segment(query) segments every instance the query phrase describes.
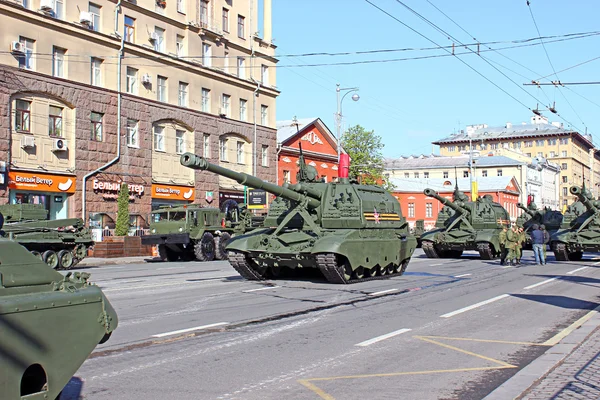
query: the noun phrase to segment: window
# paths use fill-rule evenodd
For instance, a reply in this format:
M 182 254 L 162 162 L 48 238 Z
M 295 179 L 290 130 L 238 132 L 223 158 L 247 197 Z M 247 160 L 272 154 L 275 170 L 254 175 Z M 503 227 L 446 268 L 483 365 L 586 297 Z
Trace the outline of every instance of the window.
M 223 114 L 228 117 L 230 116 L 230 97 L 232 96 L 225 94 L 223 94 L 222 97 L 221 108 L 220 113 Z
M 547 140 L 548 144 L 549 145 L 556 145 L 556 139 L 549 139 Z
M 561 151 L 561 157 L 567 157 L 567 151 Z
M 237 73 L 238 77 L 244 79 L 245 77 L 245 61 L 244 57 L 238 57 L 237 60 Z
M 229 10 L 225 8 L 223 8 L 222 11 L 222 30 L 225 32 L 229 32 Z
M 208 44 L 204 43 L 202 46 L 202 64 L 207 67 L 211 67 L 211 46 Z
M 138 70 L 134 68 L 128 67 L 127 66 L 126 75 L 126 89 L 127 93 L 133 94 L 137 94 L 138 92 Z
M 127 146 L 132 147 L 139 148 L 138 125 L 138 121 L 136 120 L 131 119 L 127 119 Z
M 161 152 L 165 151 L 164 140 L 165 135 L 164 131 L 164 127 L 160 126 L 155 126 L 154 129 L 154 150 L 157 151 L 161 151 Z
M 415 204 L 413 203 L 408 203 L 408 217 L 414 217 L 415 215 Z
M 525 141 L 524 144 L 525 142 L 525 147 L 533 147 L 533 141 Z
M 155 32 L 154 43 L 154 50 L 158 52 L 164 52 L 164 39 L 165 29 L 159 28 L 160 27 L 155 27 L 154 34 Z
M 432 203 L 426 203 L 426 218 L 432 218 L 432 213 L 433 215 L 432 208 Z
M 177 155 L 178 154 L 182 154 L 186 151 L 185 140 L 185 131 L 183 130 L 176 130 L 176 140 L 175 145 Z
M 131 17 L 125 15 L 124 20 L 124 40 L 128 42 L 133 43 L 135 38 L 134 36 L 135 30 L 135 19 Z
M 102 85 L 101 72 L 102 60 L 97 58 L 92 58 L 91 61 L 91 84 L 95 86 L 100 86 Z
M 502 143 L 502 148 L 509 149 L 510 145 L 510 143 L 506 142 L 504 143 Z
M 283 182 L 286 183 L 290 183 L 290 171 L 288 170 L 283 170 Z
M 224 72 L 229 73 L 229 53 L 226 51 L 224 51 L 223 66 L 223 68 Z
M 94 112 L 91 112 L 90 121 L 91 119 L 91 140 L 95 141 L 99 141 L 99 142 L 103 140 L 103 129 L 102 124 L 103 114 Z
M 91 3 L 89 3 L 88 11 L 92 16 L 92 25 L 90 28 L 95 31 L 99 31 L 100 29 L 100 24 L 101 6 Z
M 464 151 L 466 150 L 466 146 L 464 145 L 459 145 L 458 147 L 458 151 Z
M 64 63 L 64 58 L 66 50 L 53 46 L 53 54 L 52 75 L 55 77 L 65 78 Z
M 185 14 L 185 5 L 184 0 L 177 0 L 177 12 L 184 14 Z
M 456 147 L 454 146 L 449 146 L 448 149 L 449 152 L 454 152 L 456 149 Z
M 269 67 L 263 64 L 264 65 L 261 65 L 261 83 L 264 85 L 268 85 L 269 83 L 268 68 Z
M 544 146 L 544 140 L 536 140 L 536 146 Z
M 210 112 L 210 90 L 205 88 L 202 88 L 201 95 L 202 96 L 201 101 L 201 110 L 204 112 Z
M 414 178 L 418 179 L 420 176 L 419 177 L 419 172 L 414 172 Z
M 499 147 L 499 143 L 492 143 L 490 146 L 491 149 L 493 150 L 497 150 Z
M 470 171 L 467 170 L 463 171 L 463 177 L 469 177 L 469 172 Z
M 15 130 L 23 132 L 30 132 L 30 120 L 31 106 L 31 102 L 23 100 L 16 100 L 15 109 Z
M 200 5 L 200 19 L 201 27 L 205 28 L 208 27 L 208 8 L 209 4 L 207 0 L 201 0 Z
M 266 145 L 262 145 L 261 154 L 261 165 L 264 167 L 268 167 L 268 146 Z
M 265 105 L 261 105 L 261 125 L 268 125 L 268 107 Z
M 550 155 L 551 159 L 552 157 L 556 157 L 556 152 L 552 151 L 551 150 Z
M 53 16 L 58 19 L 64 19 L 64 5 L 63 0 L 55 0 L 54 3 Z
M 502 169 L 498 169 L 497 172 L 497 176 L 499 177 L 503 176 L 502 173 Z
M 568 200 L 566 199 L 563 200 L 563 205 L 566 205 L 564 206 L 568 205 Z
M 19 67 L 30 70 L 34 70 L 34 45 L 35 41 L 21 36 L 19 38 L 20 43 L 24 45 L 24 53 L 18 57 L 19 59 Z
M 560 138 L 559 142 L 561 145 L 565 145 L 568 144 L 569 139 L 567 138 Z
M 221 161 L 227 161 L 227 139 L 221 138 L 219 141 L 219 157 Z
M 543 156 L 543 152 L 538 152 L 537 155 L 537 157 L 543 158 L 544 154 Z
M 446 179 L 449 177 L 449 172 L 447 171 L 443 171 L 443 178 Z
M 188 84 L 184 82 L 179 82 L 178 101 L 178 105 L 182 107 L 187 107 L 188 103 Z
M 482 177 L 487 177 L 488 175 L 487 170 L 482 170 Z
M 167 100 L 167 77 L 157 76 L 157 100 L 159 101 L 166 102 Z
M 241 121 L 247 121 L 247 100 L 243 99 L 240 99 L 239 108 L 240 115 L 239 117 Z
M 244 151 L 243 153 L 244 147 L 244 142 L 242 142 L 238 141 L 237 144 L 236 155 L 237 153 L 237 163 L 240 164 L 244 164 Z
M 429 172 L 424 172 L 424 178 L 427 179 L 429 178 Z
M 487 150 L 488 145 L 484 143 L 481 143 L 480 146 L 480 150 Z
M 184 49 L 184 36 L 180 35 L 176 35 L 176 54 L 178 57 L 182 57 L 185 56 Z
M 62 115 L 63 109 L 59 107 L 53 106 L 49 106 L 48 130 L 48 134 L 53 137 L 62 137 Z
M 514 149 L 521 148 L 521 143 L 519 140 L 518 142 L 514 142 L 513 145 L 513 147 Z
M 562 194 L 563 196 L 567 196 L 568 194 L 567 188 L 565 187 L 563 187 L 562 190 Z
M 568 168 L 567 163 L 563 163 L 562 162 L 561 167 L 562 170 L 566 170 Z
M 238 37 L 243 39 L 244 37 L 244 31 L 245 17 L 238 15 Z
M 24 8 L 29 9 L 29 0 L 22 0 L 22 3 L 21 3 Z
M 528 157 L 532 157 L 532 153 L 526 153 L 525 155 Z
M 203 137 L 203 157 L 208 158 L 210 157 L 210 137 L 208 134 L 204 134 Z
M 568 177 L 566 176 L 562 176 L 562 182 L 564 183 L 568 183 Z

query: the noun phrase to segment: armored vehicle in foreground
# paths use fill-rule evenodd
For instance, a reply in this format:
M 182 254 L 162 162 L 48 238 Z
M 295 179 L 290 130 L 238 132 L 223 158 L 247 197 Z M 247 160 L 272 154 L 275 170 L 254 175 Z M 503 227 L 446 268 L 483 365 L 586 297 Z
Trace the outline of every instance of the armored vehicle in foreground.
M 286 269 L 318 268 L 329 282 L 342 284 L 403 274 L 416 247 L 416 240 L 409 232 L 409 227 L 401 212 L 399 202 L 388 192 L 379 186 L 363 185 L 351 181 L 344 172 L 348 168 L 341 166 L 339 182 L 324 183 L 317 181 L 317 169 L 306 165 L 301 152 L 299 163 L 298 184 L 282 186 L 269 183 L 244 173 L 238 173 L 210 163 L 203 158 L 186 152 L 181 158 L 182 165 L 195 169 L 206 170 L 233 179 L 242 185 L 264 190 L 277 196 L 270 206 L 262 227 L 235 237 L 227 245 L 229 262 L 245 279 L 254 280 L 280 276 Z
M 94 245 L 91 232 L 85 227 L 83 219 L 78 218 L 47 220 L 48 212 L 41 204 L 12 204 L 0 206 L 0 213 L 6 216 L 3 237 L 16 241 L 54 269 L 71 269 L 87 256 L 88 249 Z
M 422 246 L 427 258 L 459 258 L 465 250 L 475 250 L 479 252 L 481 258 L 487 260 L 496 258 L 500 255 L 499 234 L 505 224 L 510 223 L 508 212 L 498 203 L 494 202 L 490 196 L 481 197 L 474 201 L 467 201 L 457 200 L 453 202 L 441 196 L 432 189 L 424 189 L 424 195 L 438 199 L 445 207 L 439 212 L 435 229 L 426 232 L 421 236 Z
M 17 242 L 0 238 L 0 398 L 8 400 L 27 399 L 57 399 L 64 387 L 98 344 L 106 341 L 117 326 L 118 321 L 116 313 L 100 289 L 89 282 L 89 273 L 69 272 L 65 275 L 51 269 Z
M 536 205 L 532 202 L 527 206 L 521 203 L 517 203 L 517 207 L 524 211 L 522 215 L 517 218 L 517 225 L 523 226 L 524 230 L 526 233 L 526 241 L 523 246 L 531 250 L 531 240 L 530 233 L 534 224 L 541 225 L 543 224 L 550 235 L 553 235 L 560 227 L 563 217 L 562 213 L 558 211 L 546 208 L 542 209 L 538 209 Z
M 578 196 L 578 201 L 570 205 L 565 213 L 559 230 L 554 233 L 551 237 L 550 245 L 555 255 L 556 261 L 576 261 L 581 260 L 584 251 L 596 252 L 600 251 L 600 201 L 594 200 L 590 192 L 585 189 L 585 187 L 573 186 L 569 189 L 571 194 Z

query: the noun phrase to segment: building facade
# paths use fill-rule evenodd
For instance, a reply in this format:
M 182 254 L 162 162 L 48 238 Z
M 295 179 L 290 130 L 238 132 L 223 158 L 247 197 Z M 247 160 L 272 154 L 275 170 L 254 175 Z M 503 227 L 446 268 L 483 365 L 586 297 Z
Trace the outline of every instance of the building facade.
M 274 46 L 271 42 L 271 0 L 264 0 L 262 36 L 258 36 L 258 2 L 237 0 L 178 0 L 171 2 L 160 0 L 123 1 L 41 0 L 4 1 L 0 2 L 0 45 L 7 50 L 0 53 L 0 203 L 42 203 L 49 209 L 51 218 L 79 217 L 104 227 L 116 216 L 116 200 L 122 181 L 129 185 L 132 224 L 143 224 L 145 216 L 160 205 L 196 203 L 215 206 L 227 191 L 233 194 L 243 191 L 236 184 L 209 173 L 183 168 L 178 161 L 182 152 L 191 151 L 229 168 L 256 174 L 263 179 L 275 181 L 276 169 L 275 101 L 279 93 L 276 87 Z
M 532 158 L 545 159 L 560 167 L 559 196 L 559 203 L 562 207 L 574 201 L 575 197 L 569 194 L 569 187 L 573 185 L 582 185 L 585 179 L 586 187 L 590 188 L 595 198 L 600 194 L 600 156 L 590 136 L 571 130 L 563 128 L 562 124 L 556 123 L 549 124 L 545 117 L 533 116 L 530 124 L 515 125 L 508 123 L 503 127 L 490 127 L 486 124 L 467 126 L 466 130 L 439 140 L 432 143 L 440 147 L 440 156 L 456 156 L 468 154 L 471 150 L 485 154 L 489 151 L 501 149 L 511 149 Z

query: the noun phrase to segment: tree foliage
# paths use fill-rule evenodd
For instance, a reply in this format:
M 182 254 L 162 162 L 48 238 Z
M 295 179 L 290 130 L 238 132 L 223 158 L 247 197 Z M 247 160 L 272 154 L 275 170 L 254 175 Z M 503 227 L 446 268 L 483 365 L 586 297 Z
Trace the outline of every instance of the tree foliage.
M 117 203 L 117 217 L 115 231 L 115 236 L 126 236 L 129 231 L 129 192 L 128 185 L 123 182 L 118 196 Z

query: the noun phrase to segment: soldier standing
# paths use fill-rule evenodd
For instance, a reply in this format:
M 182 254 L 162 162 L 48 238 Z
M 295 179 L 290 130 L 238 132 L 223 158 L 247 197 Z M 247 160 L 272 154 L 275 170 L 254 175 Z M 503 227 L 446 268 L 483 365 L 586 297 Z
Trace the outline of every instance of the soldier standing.
M 507 238 L 507 227 L 503 225 L 502 231 L 499 233 L 500 255 L 500 261 L 501 265 L 505 265 L 507 256 L 507 250 L 506 246 Z
M 516 225 L 513 224 L 512 228 L 507 231 L 506 238 L 506 242 L 505 246 L 508 252 L 507 257 L 507 261 L 509 265 L 516 265 L 516 257 L 515 250 L 518 240 L 518 230 L 516 229 Z
M 515 249 L 516 256 L 517 260 L 517 265 L 521 265 L 522 250 L 523 244 L 526 240 L 526 236 L 523 227 L 518 227 L 518 238 L 517 245 Z
M 548 244 L 550 241 L 550 237 L 549 233 L 546 229 L 544 224 L 542 224 L 540 225 L 540 229 L 543 233 L 544 239 L 544 244 L 542 248 L 543 252 L 544 260 L 543 265 L 547 264 L 546 263 L 547 258 L 546 253 L 547 249 L 546 248 Z

